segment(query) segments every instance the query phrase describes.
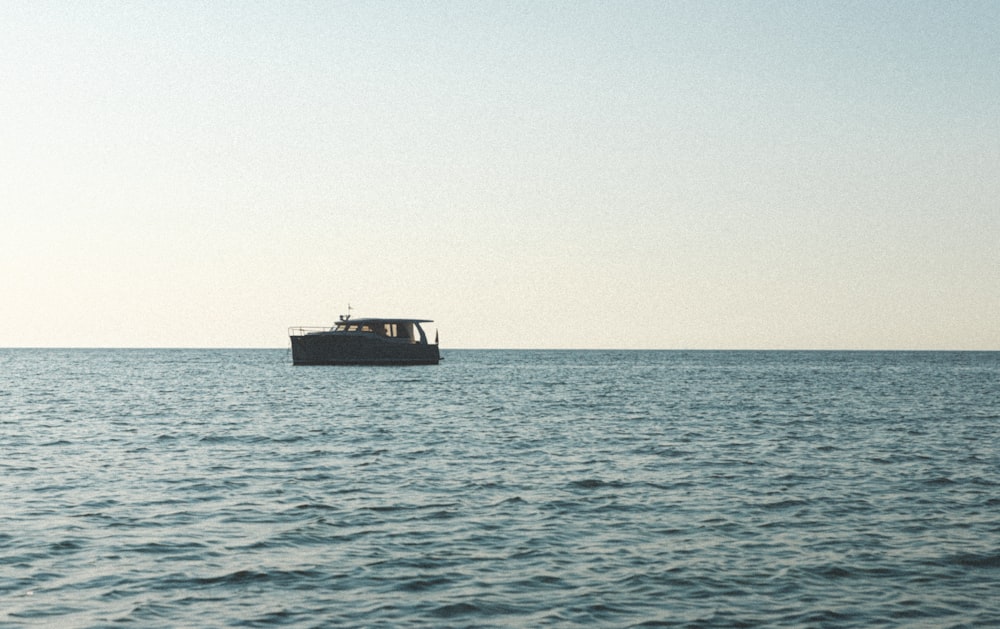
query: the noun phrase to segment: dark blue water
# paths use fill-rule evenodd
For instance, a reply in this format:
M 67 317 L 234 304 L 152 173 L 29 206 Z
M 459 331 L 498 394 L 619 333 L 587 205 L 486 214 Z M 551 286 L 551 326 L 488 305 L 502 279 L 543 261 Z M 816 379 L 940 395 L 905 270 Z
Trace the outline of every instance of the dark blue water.
M 111 626 L 614 626 L 743 627 L 1000 626 L 1000 353 L 966 353 L 450 351 L 437 368 L 292 367 L 287 352 L 275 350 L 18 350 L 0 351 L 0 626 Z

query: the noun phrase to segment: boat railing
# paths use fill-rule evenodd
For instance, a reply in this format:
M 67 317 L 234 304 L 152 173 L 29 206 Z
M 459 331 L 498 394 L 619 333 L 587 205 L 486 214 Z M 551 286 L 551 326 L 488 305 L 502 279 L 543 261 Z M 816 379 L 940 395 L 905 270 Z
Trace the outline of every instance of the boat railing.
M 296 326 L 287 328 L 289 336 L 304 336 L 310 334 L 324 333 L 332 331 L 333 328 L 324 326 Z

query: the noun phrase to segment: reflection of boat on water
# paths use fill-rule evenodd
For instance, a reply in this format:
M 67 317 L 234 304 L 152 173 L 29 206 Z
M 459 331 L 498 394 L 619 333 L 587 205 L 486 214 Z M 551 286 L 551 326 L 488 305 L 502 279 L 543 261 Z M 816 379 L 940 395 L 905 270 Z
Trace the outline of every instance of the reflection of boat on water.
M 293 364 L 298 365 L 417 365 L 438 364 L 440 358 L 438 342 L 429 343 L 421 324 L 432 322 L 424 319 L 386 318 L 363 318 L 353 319 L 348 315 L 342 317 L 333 328 L 311 327 L 294 327 L 289 329 Z

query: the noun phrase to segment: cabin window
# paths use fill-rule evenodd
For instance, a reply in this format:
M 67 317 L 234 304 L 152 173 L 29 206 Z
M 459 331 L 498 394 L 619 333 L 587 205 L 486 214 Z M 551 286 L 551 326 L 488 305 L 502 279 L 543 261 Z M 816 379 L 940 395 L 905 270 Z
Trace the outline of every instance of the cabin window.
M 421 330 L 418 338 L 418 328 L 411 322 L 386 322 L 372 321 L 366 322 L 342 321 L 337 323 L 335 329 L 340 332 L 353 333 L 368 333 L 414 343 L 426 341 Z

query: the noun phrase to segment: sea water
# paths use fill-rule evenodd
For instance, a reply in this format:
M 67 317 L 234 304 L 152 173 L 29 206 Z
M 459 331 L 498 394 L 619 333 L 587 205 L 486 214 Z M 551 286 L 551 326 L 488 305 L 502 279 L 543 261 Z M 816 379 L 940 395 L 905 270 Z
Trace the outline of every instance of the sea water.
M 438 367 L 294 367 L 286 350 L 50 350 L 0 349 L 0 626 L 312 627 L 613 626 L 735 627 L 1000 626 L 1000 353 L 520 351 L 447 351 Z

